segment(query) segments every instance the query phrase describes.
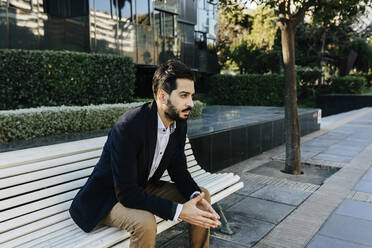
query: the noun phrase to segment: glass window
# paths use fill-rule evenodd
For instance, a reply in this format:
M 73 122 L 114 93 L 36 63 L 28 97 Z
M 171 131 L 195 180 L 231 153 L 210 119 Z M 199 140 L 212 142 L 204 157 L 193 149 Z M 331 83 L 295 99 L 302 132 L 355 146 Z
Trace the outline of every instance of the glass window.
M 155 20 L 155 28 L 158 35 L 159 36 L 163 36 L 162 32 L 161 21 L 161 13 L 163 13 L 157 10 L 154 10 Z
M 148 25 L 150 25 L 150 7 L 149 0 L 137 0 L 136 3 L 136 8 L 137 20 L 139 24 Z
M 185 42 L 192 43 L 194 42 L 194 25 L 191 25 L 185 24 L 184 27 L 185 38 Z
M 9 0 L 9 7 L 13 7 L 24 10 L 28 10 L 30 11 L 32 10 L 31 5 L 31 0 Z
M 168 13 L 164 13 L 164 36 L 169 37 L 173 37 L 174 35 L 174 18 L 173 14 Z
M 118 8 L 118 12 L 119 20 L 126 21 L 132 21 L 132 15 L 133 17 L 132 8 L 132 0 L 115 0 L 114 3 L 116 9 L 116 3 L 117 1 Z

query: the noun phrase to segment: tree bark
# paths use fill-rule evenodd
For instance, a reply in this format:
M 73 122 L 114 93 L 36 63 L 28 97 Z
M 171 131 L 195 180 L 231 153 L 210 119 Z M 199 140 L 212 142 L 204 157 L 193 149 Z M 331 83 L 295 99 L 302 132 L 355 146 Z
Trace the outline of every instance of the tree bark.
M 283 60 L 285 76 L 285 116 L 286 156 L 284 172 L 297 175 L 297 174 L 301 174 L 301 164 L 300 141 L 300 131 L 297 104 L 297 89 L 295 65 L 295 32 L 296 24 L 288 20 L 285 24 L 280 26 L 281 32 L 281 37 Z
M 320 64 L 321 76 L 318 87 L 320 88 L 320 86 L 324 84 L 324 80 L 323 65 L 324 56 L 325 44 L 326 34 L 327 30 L 325 28 L 324 31 L 323 31 L 321 39 L 322 43 L 321 51 Z

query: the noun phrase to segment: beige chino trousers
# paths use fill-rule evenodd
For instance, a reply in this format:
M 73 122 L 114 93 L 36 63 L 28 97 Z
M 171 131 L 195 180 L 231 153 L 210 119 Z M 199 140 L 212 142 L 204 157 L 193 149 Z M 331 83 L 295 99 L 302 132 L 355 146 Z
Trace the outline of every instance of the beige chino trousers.
M 124 207 L 119 201 L 101 221 L 100 223 L 108 226 L 120 228 L 127 231 L 131 234 L 130 241 L 130 248 L 151 248 L 155 247 L 157 228 L 154 214 L 148 211 Z M 145 190 L 150 194 L 154 194 L 166 199 L 180 203 L 184 203 L 187 201 L 181 194 L 173 183 L 166 182 L 161 186 L 157 186 L 153 184 L 149 183 Z M 189 224 L 189 243 L 191 248 L 209 248 L 209 240 L 210 230 L 204 228 Z M 201 189 L 205 194 L 205 198 L 210 204 L 210 194 L 206 189 L 201 187 Z

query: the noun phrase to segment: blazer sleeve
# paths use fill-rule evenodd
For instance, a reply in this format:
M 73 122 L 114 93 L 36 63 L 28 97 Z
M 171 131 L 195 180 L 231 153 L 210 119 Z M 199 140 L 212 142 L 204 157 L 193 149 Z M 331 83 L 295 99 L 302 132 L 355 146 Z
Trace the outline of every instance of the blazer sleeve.
M 181 139 L 176 149 L 176 151 L 172 158 L 170 165 L 167 170 L 171 178 L 175 183 L 178 189 L 186 199 L 190 199 L 190 196 L 196 191 L 202 192 L 201 190 L 192 177 L 190 173 L 187 169 L 187 162 L 186 157 L 184 151 L 186 136 L 186 134 L 184 134 Z
M 111 143 L 110 156 L 113 178 L 121 194 L 120 201 L 125 207 L 137 209 L 146 210 L 166 220 L 173 219 L 177 207 L 177 203 L 154 195 L 148 194 L 143 188 L 138 185 L 137 176 L 137 162 L 136 155 L 139 148 L 139 138 L 135 135 L 139 131 L 130 131 L 129 127 L 125 125 L 114 125 L 111 134 Z

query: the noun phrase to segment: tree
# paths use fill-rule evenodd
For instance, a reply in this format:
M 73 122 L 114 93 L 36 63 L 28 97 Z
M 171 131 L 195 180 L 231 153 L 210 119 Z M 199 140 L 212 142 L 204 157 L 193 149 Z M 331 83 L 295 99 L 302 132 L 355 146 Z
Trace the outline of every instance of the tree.
M 276 22 L 277 18 L 273 9 L 267 6 L 261 6 L 252 10 L 247 8 L 244 4 L 236 2 L 232 0 L 220 1 L 218 19 L 219 29 L 217 47 L 220 64 L 226 69 L 235 70 L 237 66 L 241 74 L 246 73 L 257 73 L 278 72 L 280 66 L 279 55 L 274 47 L 278 36 Z
M 277 9 L 279 19 L 277 24 L 281 31 L 281 40 L 285 79 L 286 80 L 285 93 L 285 118 L 286 140 L 286 156 L 285 167 L 283 171 L 292 174 L 301 174 L 300 132 L 297 105 L 296 77 L 295 64 L 295 34 L 297 25 L 303 21 L 306 13 L 311 12 L 315 20 L 342 20 L 342 17 L 353 16 L 365 11 L 365 6 L 372 2 L 369 0 L 272 0 L 262 1 L 258 0 L 257 3 L 268 5 Z

